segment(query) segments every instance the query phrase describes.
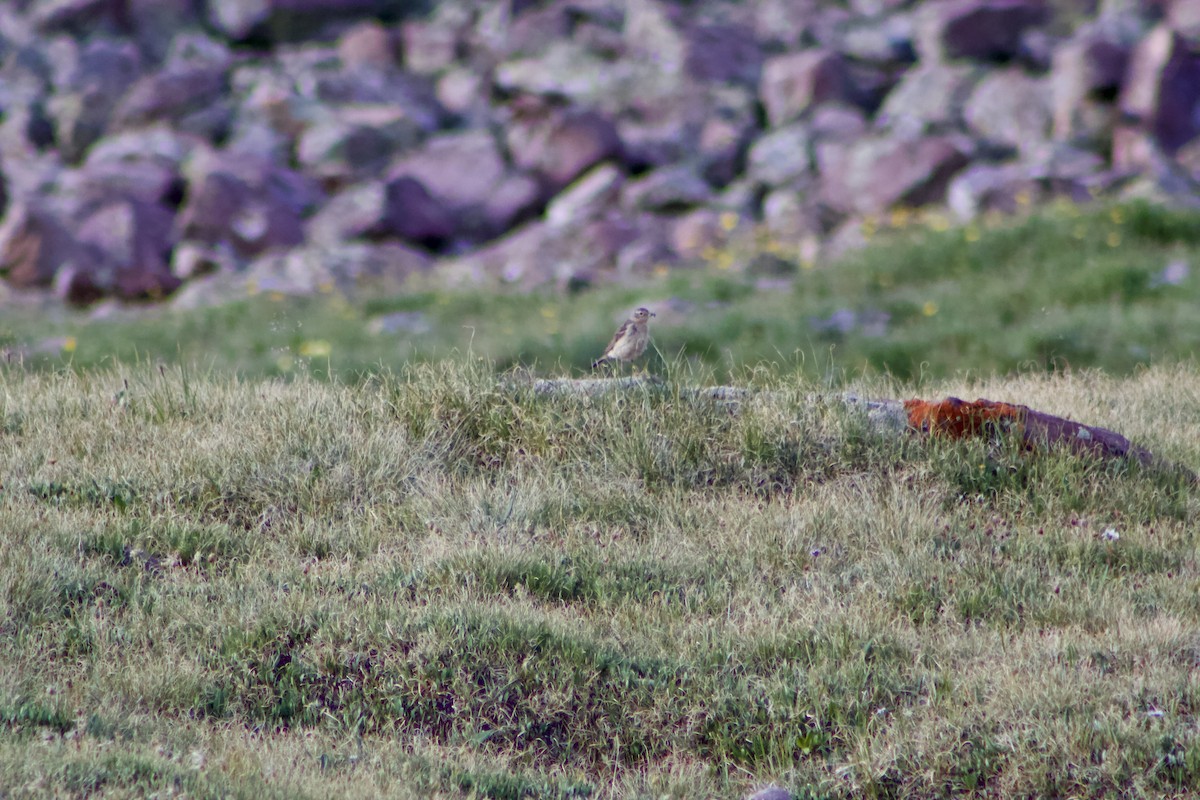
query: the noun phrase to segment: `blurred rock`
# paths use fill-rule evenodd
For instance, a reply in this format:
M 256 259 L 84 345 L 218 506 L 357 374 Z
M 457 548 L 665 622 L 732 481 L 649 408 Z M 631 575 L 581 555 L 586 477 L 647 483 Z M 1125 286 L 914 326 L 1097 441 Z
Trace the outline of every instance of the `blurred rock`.
M 705 120 L 699 132 L 696 144 L 696 151 L 704 177 L 713 186 L 722 187 L 734 180 L 744 170 L 747 149 L 757 131 L 750 114 L 724 113 L 717 111 Z
M 376 22 L 362 22 L 353 26 L 340 36 L 337 45 L 338 58 L 346 68 L 353 70 L 363 68 L 387 71 L 397 68 L 396 45 L 392 33 Z
M 823 175 L 822 181 L 835 187 L 828 195 L 846 199 L 852 211 L 862 214 L 878 214 L 895 205 L 915 207 L 943 200 L 950 178 L 969 163 L 970 145 L 961 138 L 952 136 L 929 136 L 905 140 L 875 137 L 864 138 L 851 148 L 839 174 Z
M 551 226 L 560 227 L 575 225 L 597 217 L 617 204 L 624 181 L 624 175 L 609 162 L 594 167 L 557 195 L 547 206 L 545 219 Z
M 496 88 L 507 95 L 531 95 L 565 99 L 576 105 L 591 106 L 622 95 L 633 67 L 627 64 L 615 64 L 581 44 L 567 40 L 557 42 L 539 56 L 513 59 L 498 65 L 493 72 L 492 80 Z
M 792 243 L 797 242 L 808 235 L 823 233 L 820 212 L 813 202 L 795 190 L 779 189 L 769 193 L 763 198 L 762 209 L 763 221 L 767 229 L 777 241 Z
M 82 49 L 67 81 L 48 101 L 47 110 L 55 128 L 55 141 L 65 160 L 75 162 L 83 158 L 88 148 L 105 134 L 116 103 L 140 74 L 142 67 L 140 55 L 132 43 L 98 39 L 90 42 Z
M 778 187 L 790 184 L 810 175 L 812 166 L 812 139 L 808 124 L 796 123 L 769 132 L 759 137 L 751 146 L 747 155 L 747 175 L 754 181 L 768 187 Z
M 63 222 L 38 203 L 21 200 L 10 204 L 0 227 L 0 273 L 11 286 L 22 289 L 51 286 L 57 272 L 69 268 L 91 273 L 94 262 L 80 247 Z
M 690 209 L 708 202 L 712 197 L 712 189 L 687 163 L 660 169 L 626 183 L 622 191 L 622 204 L 626 209 L 664 213 L 672 213 Z
M 934 62 L 961 58 L 979 61 L 1008 61 L 1019 53 L 1022 35 L 1031 27 L 1042 24 L 1049 18 L 1050 8 L 1041 0 L 934 0 L 921 5 L 916 17 L 916 37 L 917 50 L 922 60 Z
M 1168 155 L 1174 154 L 1185 144 L 1200 135 L 1200 58 L 1180 35 L 1165 25 L 1159 25 L 1138 44 L 1131 56 L 1125 83 L 1120 96 L 1120 107 L 1125 116 L 1138 120 L 1143 129 L 1154 136 L 1158 143 Z
M 171 272 L 181 280 L 187 281 L 215 273 L 234 273 L 241 265 L 227 245 L 210 246 L 188 241 L 178 243 L 173 249 L 171 259 Z
M 507 145 L 515 165 L 538 176 L 549 194 L 555 193 L 569 184 L 591 166 L 608 159 L 620 159 L 623 149 L 615 127 L 610 120 L 600 113 L 592 111 L 566 111 L 554 108 L 540 108 L 527 115 L 518 117 L 507 129 Z
M 451 239 L 457 230 L 453 214 L 443 203 L 429 192 L 419 180 L 407 175 L 402 175 L 387 182 L 385 188 L 385 202 L 383 216 L 379 223 L 367 231 L 379 235 L 390 235 L 435 250 L 443 248 Z
M 1106 115 L 1096 113 L 1095 107 L 1099 104 L 1110 104 L 1119 91 L 1125 75 L 1131 47 L 1108 36 L 1099 26 L 1087 26 L 1055 50 L 1053 57 L 1053 67 L 1049 76 L 1053 109 L 1053 129 L 1056 139 L 1066 139 L 1092 135 L 1102 126 Z
M 435 87 L 436 98 L 448 113 L 467 120 L 468 124 L 482 124 L 488 119 L 488 85 L 484 77 L 468 69 L 451 69 L 440 77 Z
M 428 254 L 397 242 L 339 244 L 335 247 L 305 246 L 281 252 L 264 254 L 248 266 L 243 277 L 257 292 L 278 292 L 291 295 L 311 295 L 333 291 L 352 296 L 366 292 L 371 295 L 399 293 L 410 276 L 428 271 L 433 263 Z
M 811 261 L 864 243 L 864 219 L 898 205 L 947 204 L 960 218 L 1016 210 L 1051 198 L 1144 197 L 1189 207 L 1200 203 L 1200 14 L 1188 0 L 1108 1 L 1069 8 L 1037 0 L 716 0 L 694 5 L 665 0 L 527 0 L 396 3 L 392 0 L 22 0 L 0 4 L 0 218 L 5 285 L 49 286 L 74 303 L 100 298 L 145 298 L 171 292 L 177 279 L 206 284 L 234 280 L 246 263 L 283 264 L 287 275 L 348 244 L 366 264 L 388 252 L 438 252 L 440 273 L 529 287 L 577 288 L 653 271 L 663 264 L 700 261 L 731 234 L 759 224 Z
M 102 206 L 81 221 L 77 229 L 77 241 L 93 249 L 101 266 L 89 276 L 93 286 L 103 294 L 112 294 L 124 300 L 162 299 L 179 287 L 181 280 L 169 268 L 171 252 L 174 245 L 173 224 L 174 215 L 161 205 L 136 200 L 120 200 Z
M 953 214 L 961 221 L 966 222 L 988 211 L 1011 213 L 1042 199 L 1040 187 L 1022 165 L 1010 163 L 1002 165 L 975 164 L 959 173 L 950 183 L 947 190 L 947 204 Z
M 117 130 L 139 127 L 158 121 L 167 122 L 183 130 L 196 133 L 211 141 L 220 139 L 229 124 L 230 109 L 225 98 L 227 83 L 225 69 L 206 66 L 181 66 L 149 74 L 137 80 L 118 103 L 112 114 L 111 127 Z
M 397 155 L 418 145 L 424 137 L 423 125 L 410 117 L 402 108 L 387 103 L 348 105 L 323 113 L 305 129 L 296 141 L 296 160 L 308 173 L 329 184 L 340 185 L 360 179 L 382 174 Z
M 404 67 L 411 71 L 420 74 L 431 74 L 440 72 L 451 67 L 459 56 L 462 45 L 461 33 L 449 26 L 430 21 L 412 20 L 404 23 L 401 29 L 401 36 Z
M 876 126 L 894 131 L 900 135 L 912 135 L 943 130 L 956 124 L 961 120 L 962 106 L 982 75 L 978 68 L 965 65 L 919 64 L 907 73 L 885 98 L 876 120 Z
M 812 105 L 829 101 L 853 102 L 856 98 L 846 61 L 837 52 L 822 50 L 809 50 L 774 57 L 764 62 L 759 92 L 770 124 L 775 127 L 793 119 Z
M 180 236 L 211 244 L 229 243 L 240 256 L 250 257 L 272 249 L 296 246 L 304 242 L 303 215 L 320 200 L 320 193 L 310 180 L 295 172 L 253 155 L 223 151 L 197 150 L 183 169 L 187 183 L 186 194 L 179 215 Z
M 685 68 L 689 76 L 700 81 L 726 83 L 738 83 L 751 87 L 757 86 L 760 77 L 763 60 L 762 49 L 752 29 L 740 24 L 700 23 L 688 27 L 685 34 Z
M 963 107 L 964 118 L 971 131 L 989 143 L 1026 151 L 1038 146 L 1046 141 L 1050 133 L 1050 111 L 1048 87 L 1044 81 L 1030 76 L 1018 69 L 1009 68 L 992 71 L 979 82 Z
M 722 224 L 721 214 L 709 208 L 698 208 L 679 217 L 671 227 L 669 235 L 669 243 L 673 252 L 685 259 L 699 259 L 709 250 L 722 244 L 726 238 L 727 232 Z
M 540 204 L 542 196 L 538 183 L 529 177 L 515 173 L 509 168 L 493 136 L 486 129 L 434 136 L 420 148 L 404 156 L 392 165 L 389 174 L 394 177 L 408 176 L 416 179 L 448 210 L 455 221 L 455 234 L 479 241 L 493 237 Z
M 257 40 L 277 43 L 297 40 L 314 34 L 326 26 L 336 22 L 385 13 L 389 10 L 387 0 L 206 0 L 208 22 L 224 35 L 235 41 Z
M 913 19 L 910 13 L 868 14 L 854 20 L 841 31 L 837 48 L 842 54 L 857 61 L 885 65 L 904 65 L 916 61 L 916 55 L 913 42 Z
M 376 180 L 353 185 L 331 196 L 306 223 L 306 239 L 311 243 L 324 246 L 333 246 L 340 242 L 374 236 L 401 235 L 397 231 L 391 230 L 387 222 L 387 187 L 384 182 Z M 434 235 L 431 239 L 438 240 L 448 238 L 449 224 L 447 220 L 440 235 Z M 421 242 L 421 236 L 416 236 L 413 241 Z

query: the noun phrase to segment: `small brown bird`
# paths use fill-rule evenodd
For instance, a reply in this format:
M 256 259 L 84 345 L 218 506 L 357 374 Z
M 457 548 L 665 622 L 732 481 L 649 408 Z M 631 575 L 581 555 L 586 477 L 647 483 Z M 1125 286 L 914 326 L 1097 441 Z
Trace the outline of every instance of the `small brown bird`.
M 629 362 L 637 359 L 644 353 L 649 341 L 649 318 L 657 315 L 642 306 L 635 310 L 632 316 L 619 327 L 601 357 L 591 364 L 593 369 L 606 362 Z

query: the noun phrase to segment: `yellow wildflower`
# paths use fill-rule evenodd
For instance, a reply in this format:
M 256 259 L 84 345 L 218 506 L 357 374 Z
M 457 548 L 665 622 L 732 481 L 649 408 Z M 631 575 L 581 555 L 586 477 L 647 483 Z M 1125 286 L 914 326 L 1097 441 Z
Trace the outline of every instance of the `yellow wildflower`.
M 305 357 L 328 357 L 331 353 L 332 348 L 330 342 L 323 340 L 308 340 L 301 343 L 298 351 L 300 356 Z

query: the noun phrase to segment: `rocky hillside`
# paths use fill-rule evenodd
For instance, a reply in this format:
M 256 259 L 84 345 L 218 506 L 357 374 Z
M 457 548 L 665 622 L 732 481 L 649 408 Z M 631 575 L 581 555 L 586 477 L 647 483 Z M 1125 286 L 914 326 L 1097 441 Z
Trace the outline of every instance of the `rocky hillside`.
M 413 273 L 432 272 L 449 281 L 572 287 L 703 261 L 729 240 L 768 233 L 786 260 L 818 260 L 853 244 L 883 214 L 910 207 L 943 206 L 958 219 L 1065 197 L 1074 201 L 1135 193 L 1200 206 L 1200 4 L 1189 1 L 1058 3 L 1029 0 L 692 0 L 504 0 L 259 0 L 11 0 L 0 5 L 0 297 L 49 290 L 75 304 L 107 297 L 199 303 L 249 289 L 308 293 L 365 286 L 393 292 Z

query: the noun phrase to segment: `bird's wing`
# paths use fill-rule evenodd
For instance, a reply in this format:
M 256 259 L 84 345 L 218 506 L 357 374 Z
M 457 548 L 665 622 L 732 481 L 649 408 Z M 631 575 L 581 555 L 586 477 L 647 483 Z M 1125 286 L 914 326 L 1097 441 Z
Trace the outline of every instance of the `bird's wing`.
M 607 346 L 604 351 L 604 356 L 608 356 L 616 345 L 626 337 L 634 335 L 637 330 L 637 324 L 632 320 L 626 320 L 616 332 Z

